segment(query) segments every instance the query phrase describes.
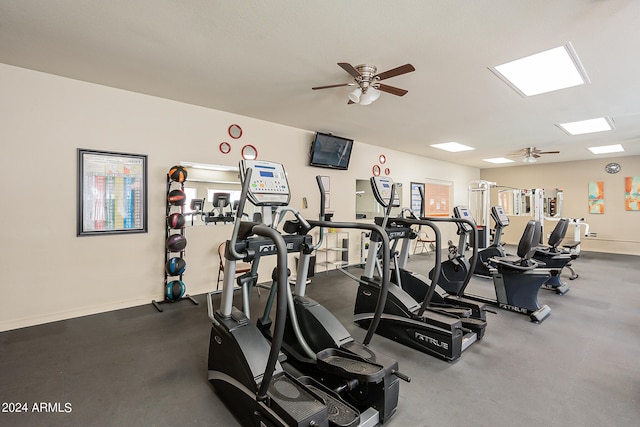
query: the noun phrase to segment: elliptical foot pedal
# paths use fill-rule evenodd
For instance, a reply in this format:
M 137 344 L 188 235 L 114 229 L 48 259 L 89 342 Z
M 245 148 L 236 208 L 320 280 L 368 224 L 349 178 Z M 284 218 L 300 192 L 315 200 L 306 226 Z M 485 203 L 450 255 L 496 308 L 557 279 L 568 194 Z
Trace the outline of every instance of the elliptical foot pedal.
M 319 369 L 345 378 L 354 379 L 365 382 L 377 382 L 385 377 L 385 370 L 383 366 L 363 360 L 357 356 L 334 348 L 328 348 L 317 353 L 317 364 Z
M 471 317 L 472 313 L 472 309 L 457 307 L 442 307 L 434 305 L 430 308 L 434 311 L 442 313 L 442 314 L 455 316 L 462 319 Z
M 484 320 L 473 318 L 464 318 L 460 319 L 463 327 L 471 330 L 476 333 L 478 340 L 482 339 L 486 329 L 487 324 L 488 323 Z
M 360 414 L 358 410 L 343 400 L 335 393 L 310 377 L 301 377 L 297 379 L 306 386 L 309 390 L 323 399 L 326 404 L 330 426 L 343 427 L 351 427 L 359 425 L 360 421 Z
M 290 426 L 314 425 L 310 422 L 314 422 L 318 425 L 322 425 L 327 420 L 327 407 L 321 399 L 307 389 L 304 385 L 293 378 L 285 374 L 273 379 L 269 387 L 268 393 L 271 400 L 271 408 Z

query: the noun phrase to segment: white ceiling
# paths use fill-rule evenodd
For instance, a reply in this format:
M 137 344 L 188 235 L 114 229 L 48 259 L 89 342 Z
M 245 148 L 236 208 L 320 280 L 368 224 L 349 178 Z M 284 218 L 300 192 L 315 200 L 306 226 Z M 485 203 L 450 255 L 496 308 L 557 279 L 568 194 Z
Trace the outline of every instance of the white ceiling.
M 623 143 L 626 155 L 640 155 L 640 0 L 334 0 L 312 1 L 278 0 L 246 1 L 206 0 L 0 0 L 0 62 L 8 64 L 190 103 L 304 129 L 325 131 L 371 144 L 481 168 L 494 167 L 480 159 L 502 156 L 531 145 L 546 150 L 561 150 L 560 154 L 543 156 L 540 163 L 598 158 L 585 147 Z M 571 42 L 592 83 L 524 99 L 495 76 L 487 68 Z M 351 77 L 335 63 L 375 64 L 380 72 L 411 62 L 417 71 L 384 81 L 409 91 L 403 98 L 385 93 L 370 106 L 347 105 L 348 87 L 312 91 L 310 87 L 351 82 Z M 610 115 L 616 130 L 581 136 L 568 136 L 553 124 Z M 446 153 L 428 144 L 455 141 L 477 148 L 472 152 Z

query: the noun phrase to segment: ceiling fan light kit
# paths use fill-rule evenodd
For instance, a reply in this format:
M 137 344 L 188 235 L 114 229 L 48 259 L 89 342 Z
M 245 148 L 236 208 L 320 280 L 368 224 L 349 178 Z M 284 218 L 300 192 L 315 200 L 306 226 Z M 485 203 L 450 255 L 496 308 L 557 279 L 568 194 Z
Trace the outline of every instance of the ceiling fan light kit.
M 381 92 L 373 87 L 371 85 L 366 92 L 364 92 L 360 98 L 360 100 L 359 104 L 362 105 L 368 105 L 377 100 L 380 96 Z
M 380 96 L 382 91 L 398 96 L 403 96 L 409 91 L 380 83 L 380 81 L 393 77 L 415 71 L 415 68 L 410 64 L 406 64 L 402 66 L 377 74 L 377 67 L 372 65 L 362 64 L 355 67 L 348 63 L 339 63 L 337 64 L 353 77 L 355 83 L 346 83 L 315 87 L 311 88 L 314 90 L 348 86 L 357 86 L 354 90 L 347 95 L 349 99 L 348 104 L 368 105 L 376 101 Z
M 359 87 L 350 92 L 348 96 L 349 100 L 353 102 L 354 103 L 359 103 L 362 93 L 362 89 Z
M 541 155 L 548 154 L 558 154 L 561 152 L 557 151 L 545 151 L 541 150 L 536 147 L 527 147 L 520 150 L 516 153 L 509 155 L 509 157 L 522 157 L 522 161 L 526 163 L 536 163 L 537 159 L 541 157 Z

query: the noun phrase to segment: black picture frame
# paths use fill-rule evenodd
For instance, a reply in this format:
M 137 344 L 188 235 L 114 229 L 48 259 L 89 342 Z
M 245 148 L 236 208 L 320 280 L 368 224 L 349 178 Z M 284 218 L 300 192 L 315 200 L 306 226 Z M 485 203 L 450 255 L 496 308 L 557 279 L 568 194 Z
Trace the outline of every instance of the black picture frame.
M 411 210 L 416 216 L 421 217 L 425 216 L 425 202 L 423 199 L 425 192 L 425 184 L 423 183 L 411 182 Z M 419 192 L 421 188 L 422 192 Z
M 77 236 L 87 236 L 138 233 L 144 233 L 148 232 L 147 205 L 148 194 L 147 187 L 147 156 L 145 155 L 83 149 L 79 148 L 77 153 L 78 157 L 77 208 Z

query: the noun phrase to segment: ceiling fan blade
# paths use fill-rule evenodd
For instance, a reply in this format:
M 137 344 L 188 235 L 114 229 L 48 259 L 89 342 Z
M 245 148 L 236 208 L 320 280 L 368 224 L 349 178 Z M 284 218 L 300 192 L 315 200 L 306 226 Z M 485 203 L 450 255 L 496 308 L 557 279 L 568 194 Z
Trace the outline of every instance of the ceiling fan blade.
M 345 70 L 345 71 L 355 78 L 360 77 L 361 77 L 361 75 L 359 71 L 349 63 L 338 63 L 336 64 Z
M 558 154 L 561 152 L 559 151 L 538 151 L 535 153 L 542 154 Z
M 415 71 L 415 68 L 410 64 L 406 64 L 396 68 L 380 73 L 375 76 L 377 79 L 382 80 L 386 79 L 411 72 Z
M 324 89 L 331 88 L 348 86 L 352 86 L 356 84 L 352 83 L 344 83 L 342 84 L 328 85 L 326 86 L 312 87 L 312 90 Z
M 537 158 L 542 157 L 537 153 L 533 153 L 528 157 L 532 157 Z
M 400 96 L 404 96 L 408 91 L 406 90 L 391 86 L 383 84 L 378 84 L 376 85 L 375 85 L 379 90 L 385 92 L 395 95 Z
M 356 103 L 350 99 L 349 100 L 347 104 L 349 104 L 347 105 L 354 104 Z

